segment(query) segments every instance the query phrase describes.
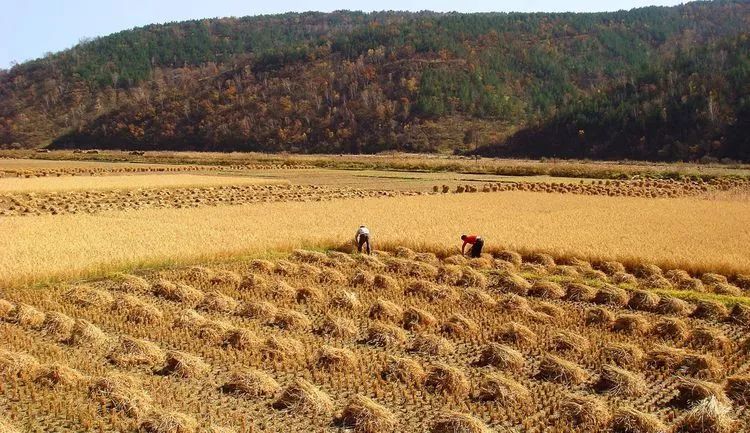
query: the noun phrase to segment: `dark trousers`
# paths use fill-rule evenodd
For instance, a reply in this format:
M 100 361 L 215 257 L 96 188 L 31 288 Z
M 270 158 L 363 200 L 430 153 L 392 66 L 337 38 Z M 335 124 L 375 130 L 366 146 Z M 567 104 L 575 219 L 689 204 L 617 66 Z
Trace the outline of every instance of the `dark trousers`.
M 362 251 L 363 246 L 366 246 L 366 252 L 368 255 L 371 254 L 371 249 L 369 235 L 367 234 L 362 234 L 360 235 L 359 235 L 357 244 L 358 248 L 358 252 L 361 253 Z
M 472 246 L 470 254 L 472 258 L 479 258 L 481 255 L 482 250 L 484 243 L 485 242 L 481 239 L 477 239 L 473 245 Z

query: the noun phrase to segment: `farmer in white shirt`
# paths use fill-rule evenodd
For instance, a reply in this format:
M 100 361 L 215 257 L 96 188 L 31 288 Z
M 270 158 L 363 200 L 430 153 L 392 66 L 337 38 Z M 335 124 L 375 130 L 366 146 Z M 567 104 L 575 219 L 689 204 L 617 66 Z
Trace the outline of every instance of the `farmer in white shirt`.
M 369 229 L 362 224 L 358 229 L 355 235 L 355 242 L 357 246 L 359 254 L 362 252 L 362 248 L 366 245 L 366 252 L 368 255 L 371 254 L 371 250 L 370 235 Z

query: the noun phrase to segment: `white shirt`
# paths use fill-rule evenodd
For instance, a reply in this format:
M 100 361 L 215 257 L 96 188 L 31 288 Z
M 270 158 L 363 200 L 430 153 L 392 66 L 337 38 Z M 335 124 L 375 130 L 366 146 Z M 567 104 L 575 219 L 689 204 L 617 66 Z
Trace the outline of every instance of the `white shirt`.
M 357 230 L 356 235 L 357 239 L 359 236 L 364 234 L 369 235 L 369 229 L 365 227 L 361 227 Z

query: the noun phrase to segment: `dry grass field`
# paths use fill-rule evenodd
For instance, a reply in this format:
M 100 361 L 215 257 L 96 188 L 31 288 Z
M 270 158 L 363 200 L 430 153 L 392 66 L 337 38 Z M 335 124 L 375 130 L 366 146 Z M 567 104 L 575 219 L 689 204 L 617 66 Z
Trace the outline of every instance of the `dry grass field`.
M 728 281 L 720 274 L 704 274 L 698 280 L 679 270 L 664 271 L 651 265 L 628 269 L 615 262 L 591 263 L 581 260 L 558 262 L 543 254 L 522 255 L 508 250 L 470 260 L 457 255 L 441 260 L 432 254 L 400 248 L 393 253 L 366 257 L 333 252 L 295 251 L 288 258 L 276 260 L 244 260 L 220 266 L 198 266 L 115 276 L 85 283 L 55 285 L 42 292 L 26 289 L 6 290 L 0 298 L 0 376 L 0 411 L 10 431 L 191 433 L 198 432 L 432 432 L 436 433 L 541 432 L 725 433 L 747 431 L 750 395 L 750 307 L 739 305 L 729 310 L 722 304 L 705 301 L 689 302 L 655 294 L 649 289 L 657 285 L 702 292 L 724 290 L 749 281 Z
M 548 176 L 555 163 L 510 162 L 541 173 L 523 178 L 508 175 L 507 160 L 475 175 L 436 171 L 398 172 L 398 164 L 443 169 L 454 162 L 385 157 L 389 171 L 327 169 L 314 157 L 291 157 L 285 162 L 260 155 L 150 154 L 124 157 L 124 163 L 69 161 L 0 161 L 0 321 L 0 432 L 237 433 L 265 432 L 596 433 L 726 433 L 750 431 L 750 184 L 724 167 L 707 177 L 610 179 Z M 482 259 L 460 257 L 460 233 L 479 233 L 488 242 Z M 351 255 L 354 230 L 362 223 L 372 229 L 375 256 Z M 579 163 L 559 172 L 568 176 L 580 169 L 593 177 L 612 177 L 611 164 Z M 332 157 L 329 167 L 363 163 L 380 157 Z M 653 169 L 665 174 L 668 168 L 624 164 L 614 169 Z M 116 159 L 117 152 L 75 156 Z M 195 164 L 154 165 L 180 158 Z

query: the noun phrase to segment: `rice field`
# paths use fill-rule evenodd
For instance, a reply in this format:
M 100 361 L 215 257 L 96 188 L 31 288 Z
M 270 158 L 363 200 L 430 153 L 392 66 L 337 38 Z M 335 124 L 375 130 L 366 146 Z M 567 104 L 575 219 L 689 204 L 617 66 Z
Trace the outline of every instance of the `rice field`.
M 72 161 L 0 161 L 0 358 L 0 432 L 82 432 L 209 433 L 292 432 L 569 433 L 585 431 L 615 433 L 730 433 L 750 430 L 750 182 L 740 177 L 663 179 L 643 178 L 599 180 L 586 178 L 518 177 L 504 175 L 319 169 L 313 157 L 291 158 L 289 163 L 217 154 L 195 164 L 157 166 L 136 154 L 139 164 Z M 486 241 L 483 257 L 472 260 L 460 254 L 461 233 L 479 233 Z M 354 254 L 352 236 L 361 223 L 371 228 L 374 256 Z M 168 153 L 153 158 L 178 158 Z
M 273 432 L 343 431 L 376 432 L 722 432 L 747 431 L 750 395 L 748 353 L 750 346 L 750 307 L 705 301 L 688 302 L 651 292 L 656 285 L 705 292 L 750 290 L 747 281 L 712 273 L 692 276 L 681 270 L 663 270 L 650 264 L 629 268 L 618 262 L 556 261 L 550 256 L 505 250 L 471 260 L 459 255 L 440 259 L 432 253 L 399 248 L 393 252 L 367 256 L 299 250 L 277 260 L 242 260 L 228 264 L 149 271 L 51 287 L 41 297 L 35 290 L 6 290 L 0 301 L 0 374 L 3 379 L 0 408 L 5 423 L 18 431 Z

